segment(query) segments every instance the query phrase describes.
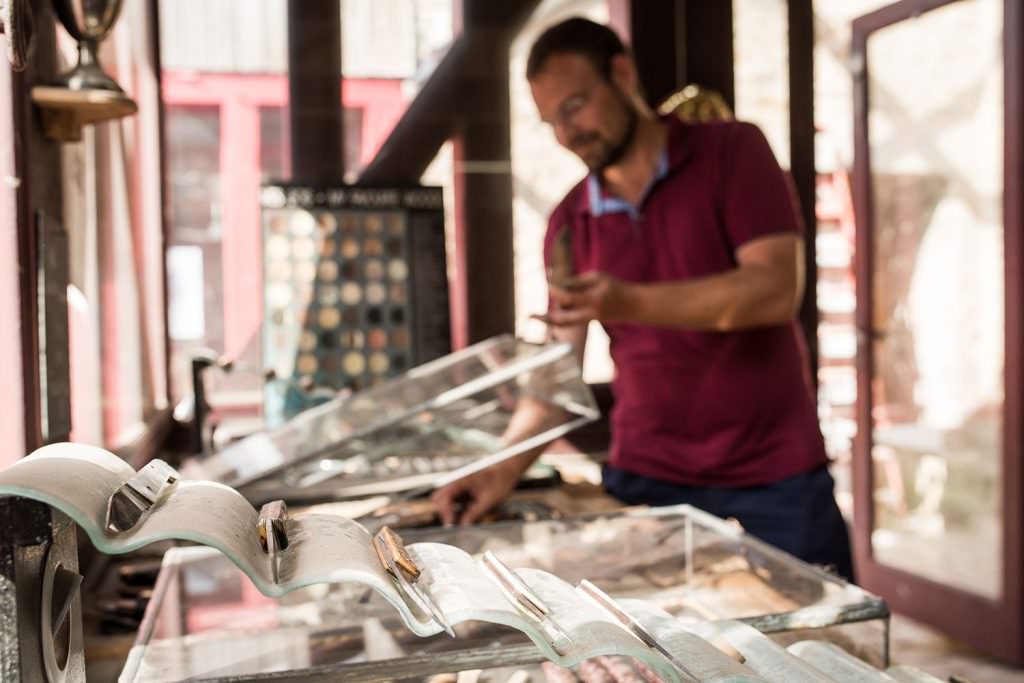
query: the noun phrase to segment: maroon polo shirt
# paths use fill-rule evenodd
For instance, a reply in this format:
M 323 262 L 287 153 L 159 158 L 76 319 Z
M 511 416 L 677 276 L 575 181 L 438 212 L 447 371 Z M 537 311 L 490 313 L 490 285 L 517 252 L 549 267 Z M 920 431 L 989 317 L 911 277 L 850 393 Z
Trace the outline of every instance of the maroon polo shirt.
M 605 323 L 615 368 L 610 465 L 636 474 L 686 485 L 737 487 L 766 484 L 810 470 L 826 462 L 801 331 L 795 322 L 734 332 L 691 331 L 622 323 Z M 686 125 L 673 118 L 664 120 L 669 127 L 667 151 L 657 177 L 637 208 L 605 193 L 592 175 L 575 187 L 552 213 L 545 241 L 545 258 L 558 229 L 569 225 L 573 234 L 573 256 L 577 272 L 602 271 L 629 282 L 681 281 L 722 273 L 736 266 L 735 251 L 745 243 L 772 234 L 801 231 L 789 184 L 757 126 L 736 121 Z

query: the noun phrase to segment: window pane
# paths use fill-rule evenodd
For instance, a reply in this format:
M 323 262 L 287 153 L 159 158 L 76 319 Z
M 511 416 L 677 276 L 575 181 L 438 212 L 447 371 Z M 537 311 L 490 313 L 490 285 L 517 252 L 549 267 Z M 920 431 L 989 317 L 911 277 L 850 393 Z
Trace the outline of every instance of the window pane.
M 223 290 L 221 249 L 222 220 L 220 158 L 220 111 L 218 106 L 172 106 L 166 107 L 167 167 L 169 198 L 169 227 L 167 261 L 168 295 L 168 329 L 172 352 L 171 375 L 172 386 L 176 395 L 190 391 L 190 352 L 198 348 L 222 349 L 224 345 L 223 317 L 221 310 L 221 294 Z
M 735 91 L 736 118 L 755 123 L 760 127 L 769 141 L 776 157 L 783 168 L 789 168 L 789 144 L 788 23 L 786 0 L 733 0 Z
M 892 2 L 888 0 L 814 0 L 815 43 L 814 48 L 814 92 L 816 191 L 816 245 L 819 364 L 819 419 L 836 482 L 836 496 L 842 510 L 850 517 L 853 509 L 852 445 L 857 431 L 855 408 L 857 395 L 856 376 L 856 330 L 854 324 L 856 301 L 856 282 L 854 268 L 855 219 L 850 179 L 853 133 L 852 83 L 849 70 L 852 20 Z
M 445 54 L 453 39 L 452 0 L 341 0 L 343 89 L 346 176 L 353 180 L 375 155 L 409 105 Z
M 874 207 L 872 281 L 873 302 L 872 433 L 875 487 L 872 550 L 877 561 L 994 599 L 1001 595 L 1001 481 L 1003 396 L 1004 284 L 1002 205 L 1003 124 L 1002 3 L 997 0 L 967 0 L 925 14 L 874 33 L 868 43 L 871 179 Z
M 547 305 L 547 281 L 543 263 L 543 241 L 549 214 L 568 191 L 586 175 L 587 169 L 575 155 L 558 144 L 551 128 L 540 120 L 525 75 L 527 55 L 532 44 L 544 29 L 575 14 L 606 24 L 609 20 L 607 0 L 581 0 L 568 7 L 558 0 L 543 0 L 512 44 L 510 68 L 513 185 L 516 333 L 524 338 L 534 340 L 544 339 L 547 333 L 546 326 L 529 316 L 546 311 Z M 589 325 L 583 373 L 588 382 L 609 382 L 614 371 L 608 348 L 608 337 L 599 323 Z M 625 42 L 629 37 L 619 34 Z
M 204 346 L 235 361 L 233 373 L 207 372 L 207 387 L 213 407 L 239 406 L 251 412 L 259 409 L 264 381 L 260 331 L 263 319 L 263 284 L 259 197 L 260 183 L 289 180 L 292 172 L 289 133 L 287 63 L 287 3 L 283 0 L 265 0 L 254 13 L 248 0 L 177 0 L 161 3 L 162 74 L 171 188 L 171 238 L 167 257 L 172 345 L 172 394 L 177 400 L 191 393 L 190 354 Z M 452 41 L 451 0 L 346 0 L 341 3 L 344 150 L 346 179 L 352 180 L 378 150 Z

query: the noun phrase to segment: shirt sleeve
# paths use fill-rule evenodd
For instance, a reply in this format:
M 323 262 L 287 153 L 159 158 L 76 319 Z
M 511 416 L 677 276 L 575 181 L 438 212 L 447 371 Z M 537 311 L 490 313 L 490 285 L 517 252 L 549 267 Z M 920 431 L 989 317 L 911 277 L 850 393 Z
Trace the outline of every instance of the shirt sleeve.
M 722 170 L 722 212 L 726 232 L 733 249 L 757 238 L 780 233 L 803 233 L 791 182 L 777 162 L 765 137 L 758 127 L 749 123 L 736 123 L 726 141 Z

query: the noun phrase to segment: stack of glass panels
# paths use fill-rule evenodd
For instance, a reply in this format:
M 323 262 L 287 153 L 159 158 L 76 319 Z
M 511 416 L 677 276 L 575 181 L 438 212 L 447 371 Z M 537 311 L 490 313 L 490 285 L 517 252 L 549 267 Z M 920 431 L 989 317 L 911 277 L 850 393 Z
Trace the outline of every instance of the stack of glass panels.
M 493 338 L 405 372 L 402 376 L 303 412 L 279 428 L 245 438 L 214 455 L 188 463 L 180 471 L 185 478 L 215 480 L 235 487 L 256 504 L 281 497 L 292 502 L 349 498 L 382 493 L 393 493 L 438 482 L 438 478 L 461 467 L 481 467 L 557 438 L 600 416 L 591 393 L 582 379 L 576 355 L 568 344 L 531 344 L 506 335 Z M 544 432 L 512 444 L 503 437 L 517 405 L 527 400 L 547 404 L 555 417 Z

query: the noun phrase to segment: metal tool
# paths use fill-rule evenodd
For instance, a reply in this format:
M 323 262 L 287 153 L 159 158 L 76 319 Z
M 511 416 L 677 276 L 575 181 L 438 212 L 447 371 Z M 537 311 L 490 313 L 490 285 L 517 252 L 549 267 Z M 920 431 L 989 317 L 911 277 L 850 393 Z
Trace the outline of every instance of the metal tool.
M 486 551 L 481 558 L 481 562 L 485 570 L 496 582 L 499 587 L 509 600 L 523 613 L 537 622 L 556 636 L 570 642 L 571 638 L 553 618 L 551 609 L 533 591 L 524 580 L 490 551 Z M 553 639 L 552 646 L 559 652 L 564 652 Z
M 120 533 L 135 527 L 175 486 L 179 478 L 177 471 L 162 460 L 156 459 L 150 462 L 122 485 L 108 500 L 105 524 L 107 531 L 111 533 Z
M 287 507 L 283 500 L 277 500 L 263 505 L 260 511 L 257 524 L 260 543 L 263 551 L 270 556 L 273 582 L 279 582 L 279 552 L 284 550 L 290 545 L 285 524 L 288 517 Z
M 576 587 L 577 591 L 594 603 L 610 616 L 623 628 L 649 647 L 662 655 L 689 681 L 696 682 L 700 679 L 669 650 L 661 644 L 651 632 L 627 612 L 612 598 L 588 580 L 584 579 Z
M 0 498 L 0 519 L 5 520 L 0 530 L 0 678 L 5 683 L 84 683 L 86 679 L 82 622 L 81 595 L 82 578 L 79 574 L 75 524 L 68 517 L 44 504 L 21 498 Z
M 437 605 L 418 583 L 422 575 L 420 568 L 408 554 L 400 537 L 389 526 L 384 526 L 373 537 L 374 548 L 384 568 L 395 580 L 400 590 L 421 610 L 428 615 L 444 629 L 451 637 L 455 637 L 454 630 Z

